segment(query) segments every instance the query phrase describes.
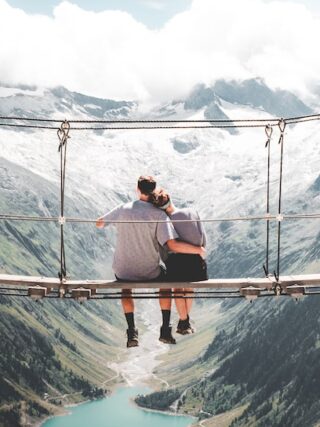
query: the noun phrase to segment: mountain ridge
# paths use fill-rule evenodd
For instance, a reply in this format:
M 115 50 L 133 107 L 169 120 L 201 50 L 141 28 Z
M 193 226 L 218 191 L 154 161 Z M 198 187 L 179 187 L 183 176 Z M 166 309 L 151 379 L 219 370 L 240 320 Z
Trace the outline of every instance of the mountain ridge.
M 171 194 L 177 206 L 194 206 L 203 218 L 241 216 L 265 213 L 266 179 L 266 157 L 264 129 L 240 130 L 235 135 L 219 129 L 201 130 L 143 131 L 76 133 L 71 130 L 68 145 L 68 157 L 66 183 L 66 215 L 83 217 L 92 219 L 121 203 L 135 198 L 136 178 L 142 174 L 152 174 Z M 226 87 L 195 89 L 195 99 L 182 100 L 157 107 L 145 113 L 136 103 L 114 103 L 79 95 L 60 88 L 40 92 L 35 88 L 21 88 L 9 96 L 0 97 L 0 114 L 33 116 L 55 118 L 63 114 L 69 118 L 142 118 L 207 119 L 208 109 L 212 109 L 209 119 L 271 117 L 277 107 L 280 113 L 290 99 L 294 99 L 266 89 L 259 81 L 254 86 L 268 102 L 263 110 L 260 103 L 246 98 L 251 85 L 230 86 L 229 98 L 223 91 Z M 58 141 L 54 131 L 17 131 L 0 127 L 2 158 L 0 165 L 0 205 L 3 213 L 46 215 L 59 212 L 59 170 Z M 104 311 L 103 306 L 86 308 L 71 301 L 67 308 L 53 302 L 44 307 L 28 301 L 2 300 L 2 308 L 13 310 L 17 323 L 13 333 L 18 333 L 20 321 L 33 325 L 34 337 L 38 337 L 37 328 L 48 327 L 51 318 L 55 323 L 46 339 L 58 358 L 62 356 L 78 375 L 87 370 L 91 372 L 86 379 L 97 386 L 102 378 L 100 367 L 95 368 L 96 359 L 92 354 L 88 363 L 83 366 L 83 357 L 73 353 L 76 347 L 84 355 L 88 349 L 79 345 L 82 339 L 90 346 L 99 349 L 98 361 L 103 361 L 103 350 L 113 357 L 112 345 L 118 344 L 115 338 L 123 324 L 121 313 L 114 307 Z M 262 276 L 265 246 L 265 222 L 244 223 L 224 222 L 206 226 L 208 237 L 208 263 L 211 277 L 247 277 L 251 275 Z M 318 193 L 319 176 L 318 165 L 320 153 L 317 142 L 317 123 L 312 123 L 290 128 L 285 135 L 285 157 L 283 205 L 284 212 L 300 213 L 317 211 L 320 205 Z M 11 273 L 56 274 L 58 269 L 58 229 L 55 224 L 47 225 L 1 223 L 1 269 Z M 115 237 L 113 231 L 99 232 L 85 225 L 73 225 L 66 229 L 68 270 L 74 278 L 113 277 L 110 264 Z M 316 224 L 310 220 L 298 223 L 284 223 L 282 229 L 281 272 L 317 271 L 319 266 L 320 242 Z M 276 135 L 272 142 L 271 191 L 271 210 L 277 209 L 279 152 Z M 219 402 L 232 395 L 235 404 L 242 403 L 234 391 L 220 370 L 219 376 L 207 379 L 206 385 L 209 395 L 219 382 L 225 384 Z M 276 227 L 272 222 L 270 263 L 275 264 Z M 243 332 L 234 338 L 244 352 L 247 341 L 244 320 Z M 201 394 L 196 389 L 187 396 L 181 408 L 198 399 Z M 251 324 L 264 314 L 272 316 L 259 302 L 261 313 L 255 312 L 250 319 Z M 233 349 L 220 360 L 221 364 L 237 360 Z M 308 107 L 296 101 L 294 112 L 304 115 Z M 111 328 L 111 336 L 96 329 L 98 325 Z M 258 408 L 261 413 L 273 415 L 268 408 Z M 232 314 L 233 305 L 225 304 L 224 309 Z M 210 412 L 212 404 L 208 398 L 204 406 Z M 212 369 L 216 354 L 208 357 Z M 253 405 L 246 413 L 251 420 Z M 8 331 L 4 327 L 0 332 L 5 337 Z M 220 342 L 212 340 L 214 350 Z M 16 397 L 12 391 L 12 405 Z M 233 332 L 226 330 L 226 337 Z

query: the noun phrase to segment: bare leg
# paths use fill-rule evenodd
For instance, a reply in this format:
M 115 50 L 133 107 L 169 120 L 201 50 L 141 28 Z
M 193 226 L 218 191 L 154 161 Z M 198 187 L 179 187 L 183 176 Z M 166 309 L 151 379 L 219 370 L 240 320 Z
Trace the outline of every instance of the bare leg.
M 190 297 L 186 299 L 185 298 L 186 305 L 187 315 L 189 315 L 193 302 L 193 298 L 189 298 L 193 296 L 194 292 L 195 291 L 191 288 L 185 288 L 186 296 Z
M 132 298 L 132 290 L 130 289 L 123 289 L 122 292 L 122 297 L 121 301 L 124 313 L 134 313 L 134 302 Z
M 180 289 L 175 289 L 175 296 L 179 296 L 183 295 L 189 298 L 175 298 L 176 305 L 178 313 L 180 318 L 178 324 L 176 333 L 183 335 L 194 333 L 195 329 L 191 327 L 189 317 L 189 313 L 191 309 L 193 298 L 193 289 L 189 288 L 184 288 Z
M 185 299 L 180 297 L 185 295 L 184 290 L 184 289 L 175 288 L 174 291 L 175 296 L 176 296 L 179 298 L 175 298 L 175 302 L 177 310 L 179 315 L 179 319 L 182 320 L 186 320 L 188 315 L 187 306 L 187 299 Z
M 163 296 L 171 296 L 171 289 L 160 289 L 160 296 L 162 296 L 162 298 L 159 298 L 159 302 L 161 310 L 170 310 L 171 312 L 171 307 L 172 303 L 171 298 L 163 298 Z

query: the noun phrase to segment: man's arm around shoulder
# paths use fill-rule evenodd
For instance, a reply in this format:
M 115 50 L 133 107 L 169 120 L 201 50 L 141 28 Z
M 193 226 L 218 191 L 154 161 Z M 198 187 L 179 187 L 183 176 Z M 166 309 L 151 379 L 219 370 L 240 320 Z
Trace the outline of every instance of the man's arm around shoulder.
M 177 253 L 194 254 L 199 255 L 203 258 L 205 258 L 205 254 L 206 252 L 204 247 L 198 246 L 193 245 L 182 241 L 174 240 L 176 239 L 172 239 L 167 241 L 167 245 L 170 251 L 173 252 Z

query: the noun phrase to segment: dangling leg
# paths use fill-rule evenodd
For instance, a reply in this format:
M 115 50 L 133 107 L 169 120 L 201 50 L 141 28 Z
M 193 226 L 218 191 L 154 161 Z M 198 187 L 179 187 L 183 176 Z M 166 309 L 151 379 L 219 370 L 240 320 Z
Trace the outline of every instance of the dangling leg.
M 139 345 L 138 338 L 138 331 L 135 327 L 134 314 L 134 302 L 132 296 L 132 289 L 122 289 L 122 298 L 121 300 L 123 309 L 126 319 L 128 327 L 127 332 L 127 347 L 134 347 Z
M 192 298 L 176 298 L 175 300 L 178 313 L 179 313 L 179 320 L 176 332 L 180 334 L 185 335 L 193 333 L 195 331 L 191 327 L 189 320 L 189 314 L 192 304 Z M 175 295 L 180 296 L 182 295 L 187 296 L 191 296 L 193 292 L 191 293 L 189 292 L 193 290 L 189 288 L 184 288 L 182 289 L 175 289 Z
M 192 307 L 193 301 L 194 290 L 191 288 L 185 288 L 186 296 L 190 297 L 186 299 L 186 307 L 187 315 L 189 315 Z
M 161 310 L 162 316 L 162 325 L 160 331 L 160 336 L 159 341 L 169 344 L 176 344 L 176 340 L 172 336 L 172 329 L 170 325 L 171 309 L 172 302 L 171 299 L 171 295 L 172 289 L 160 289 L 159 297 L 159 302 Z
M 190 329 L 193 334 L 195 331 L 195 329 L 191 326 L 190 321 L 189 314 L 190 314 L 193 302 L 193 300 L 194 290 L 191 288 L 185 288 L 186 296 L 188 296 L 185 301 L 186 301 L 187 318 L 188 324 L 188 329 Z
M 181 321 L 186 320 L 188 315 L 187 304 L 187 299 L 181 298 L 181 297 L 185 295 L 184 290 L 184 289 L 175 288 L 174 291 L 176 308 L 179 315 L 179 320 Z

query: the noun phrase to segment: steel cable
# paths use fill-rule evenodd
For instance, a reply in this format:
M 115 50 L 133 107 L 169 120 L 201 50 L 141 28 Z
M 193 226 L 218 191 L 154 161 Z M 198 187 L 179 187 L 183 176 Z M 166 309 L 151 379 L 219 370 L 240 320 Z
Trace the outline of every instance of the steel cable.
M 193 222 L 202 223 L 227 222 L 250 221 L 266 220 L 267 221 L 278 220 L 278 215 L 269 215 L 253 216 L 224 217 L 183 220 L 170 220 L 171 223 L 189 223 Z M 61 217 L 30 216 L 9 214 L 0 214 L 0 220 L 7 221 L 5 220 L 16 221 L 43 222 L 57 222 L 61 221 Z M 166 223 L 166 220 L 110 220 L 107 224 L 139 224 L 162 223 Z M 282 214 L 283 220 L 297 219 L 320 219 L 320 213 L 307 213 L 303 214 Z M 65 223 L 76 224 L 95 224 L 98 219 L 91 219 L 71 217 L 64 217 L 63 219 Z

